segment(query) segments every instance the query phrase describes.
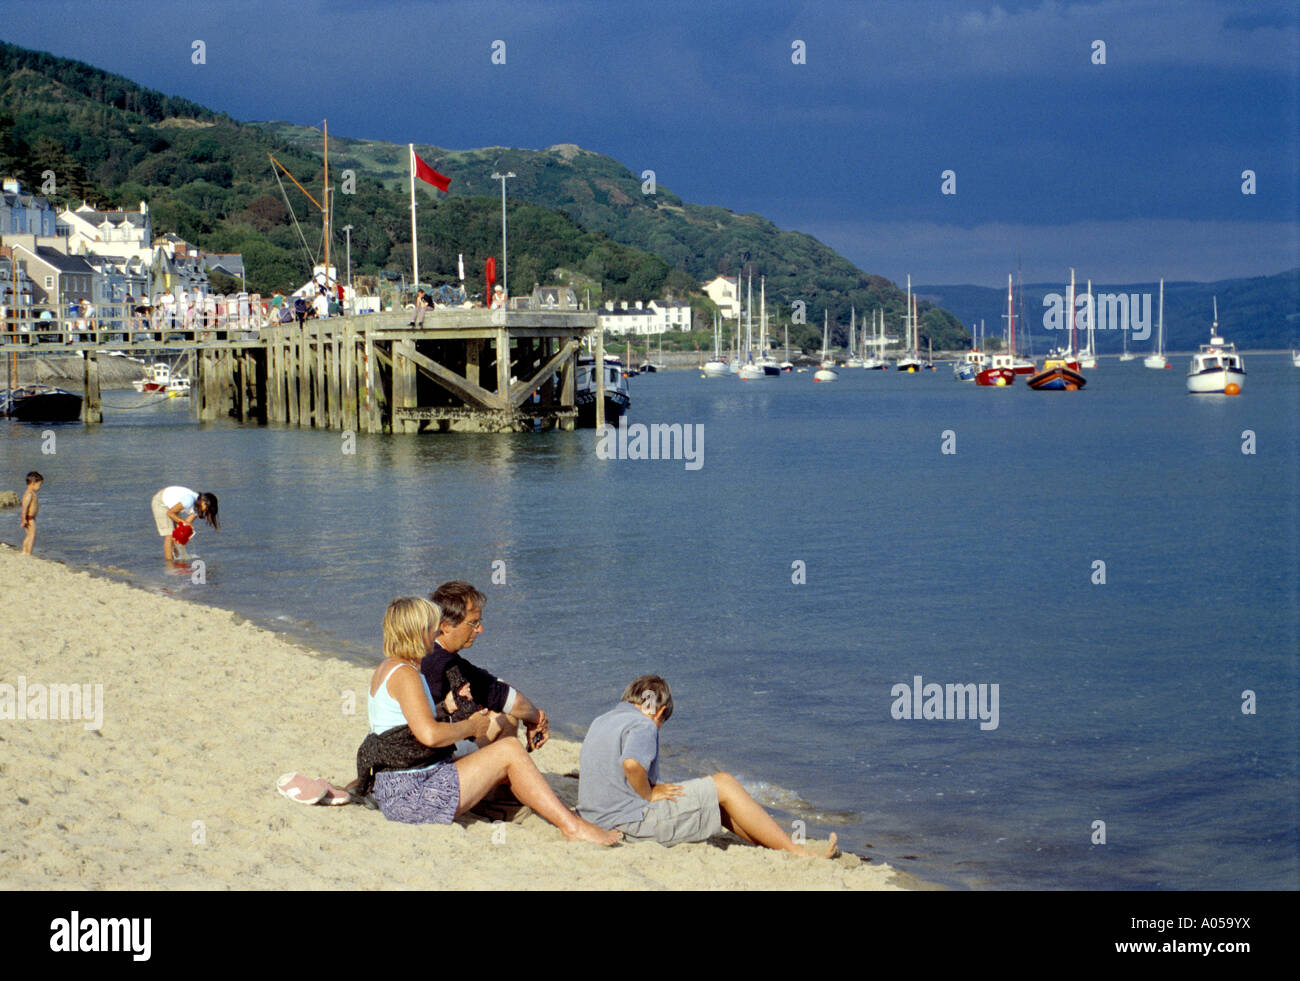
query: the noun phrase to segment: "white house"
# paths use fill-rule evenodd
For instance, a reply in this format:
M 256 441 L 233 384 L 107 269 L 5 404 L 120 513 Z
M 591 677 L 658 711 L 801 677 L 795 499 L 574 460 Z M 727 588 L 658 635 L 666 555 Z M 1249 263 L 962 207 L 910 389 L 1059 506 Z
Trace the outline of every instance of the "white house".
M 739 318 L 741 309 L 740 285 L 737 277 L 726 277 L 719 275 L 709 282 L 701 284 L 704 291 L 717 306 L 725 318 Z
M 104 255 L 151 262 L 153 251 L 153 235 L 151 218 L 145 203 L 140 201 L 139 211 L 102 211 L 91 207 L 84 202 L 76 211 L 66 209 L 59 214 L 59 224 L 66 232 L 68 239 L 67 251 L 71 254 L 93 252 Z

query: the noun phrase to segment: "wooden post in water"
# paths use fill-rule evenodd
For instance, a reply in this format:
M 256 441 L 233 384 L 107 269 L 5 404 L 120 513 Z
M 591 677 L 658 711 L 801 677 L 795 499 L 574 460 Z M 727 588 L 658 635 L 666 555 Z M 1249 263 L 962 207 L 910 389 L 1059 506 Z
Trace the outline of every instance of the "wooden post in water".
M 596 384 L 595 421 L 596 430 L 599 434 L 606 426 L 605 409 L 605 370 L 603 329 L 597 328 L 596 364 L 594 368 Z
M 315 355 L 314 359 L 315 373 L 313 391 L 313 416 L 312 423 L 315 428 L 327 428 L 328 424 L 325 399 L 326 387 L 326 321 L 317 320 L 314 332 L 315 340 Z
M 343 330 L 342 359 L 341 425 L 346 430 L 358 431 L 361 427 L 358 416 L 356 338 L 354 327 L 350 319 Z
M 82 422 L 86 424 L 100 424 L 103 419 L 100 383 L 99 363 L 97 352 L 89 350 L 83 352 L 83 396 L 81 414 Z
M 298 361 L 298 397 L 297 425 L 307 428 L 311 423 L 311 393 L 310 388 L 312 360 L 308 327 L 305 320 L 299 332 Z
M 342 429 L 341 393 L 342 389 L 340 358 L 341 341 L 340 343 L 341 327 L 337 327 L 331 330 L 331 341 L 329 351 L 329 365 L 327 399 L 327 406 L 329 425 L 331 429 Z
M 415 349 L 415 341 L 409 339 L 393 342 L 392 377 L 391 427 L 393 433 L 413 433 L 419 430 L 419 420 L 399 420 L 398 415 L 400 409 L 413 408 L 417 405 L 416 386 L 416 370 L 414 362 L 407 355 Z
M 370 329 L 366 326 L 363 330 L 364 338 L 364 359 L 363 368 L 365 381 L 364 386 L 364 423 L 365 431 L 369 433 L 376 433 L 381 431 L 378 419 L 378 406 L 375 389 L 376 380 L 374 343 Z
M 574 408 L 576 397 L 576 371 L 578 352 L 581 349 L 579 345 L 574 352 L 563 364 L 560 375 L 560 401 L 563 408 L 570 409 Z M 575 427 L 575 419 L 571 417 L 562 420 L 559 428 L 565 431 L 572 431 Z
M 503 425 L 508 424 L 511 416 L 510 399 L 511 358 L 509 334 L 507 329 L 503 327 L 496 330 L 496 341 L 497 393 L 504 402 L 501 419 Z
M 481 360 L 484 343 L 482 340 L 471 339 L 466 342 L 466 379 L 473 385 L 480 385 Z

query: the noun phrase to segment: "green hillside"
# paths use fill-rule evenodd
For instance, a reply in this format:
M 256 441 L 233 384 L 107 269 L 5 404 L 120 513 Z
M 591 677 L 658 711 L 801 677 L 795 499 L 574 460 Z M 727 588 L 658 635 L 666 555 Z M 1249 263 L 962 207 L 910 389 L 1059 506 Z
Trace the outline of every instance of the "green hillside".
M 452 196 L 438 196 L 420 184 L 421 274 L 426 283 L 455 280 L 458 253 L 464 253 L 471 292 L 481 288 L 482 262 L 500 248 L 499 186 L 488 177 L 495 168 L 509 168 L 519 176 L 510 183 L 510 276 L 513 293 L 526 292 L 534 282 L 568 281 L 595 300 L 690 296 L 702 323 L 712 318 L 697 284 L 719 273 L 734 274 L 744 265 L 765 276 L 776 323 L 788 321 L 792 300 L 804 300 L 808 326 L 791 331 L 792 345 L 817 347 L 824 307 L 834 323 L 847 323 L 850 303 L 863 312 L 882 305 L 892 330 L 902 321 L 903 296 L 891 282 L 866 274 L 810 236 L 781 230 L 762 217 L 685 203 L 661 186 L 654 195 L 642 194 L 641 179 L 613 160 L 570 145 L 542 152 L 494 148 L 450 152 L 419 146 L 421 156 L 453 178 Z M 321 255 L 321 215 L 287 180 L 287 204 L 267 155 L 272 153 L 320 200 L 322 163 L 320 131 L 286 124 L 247 124 L 86 65 L 0 42 L 0 172 L 17 176 L 28 190 L 40 192 L 46 172 L 55 172 L 55 205 L 77 207 L 83 198 L 101 207 L 132 207 L 147 200 L 157 234 L 173 232 L 207 250 L 243 253 L 250 289 L 266 292 L 297 286 Z M 343 265 L 343 227 L 350 224 L 354 274 L 403 273 L 411 264 L 405 147 L 330 135 L 336 263 Z M 940 308 L 921 303 L 922 341 L 930 335 L 936 348 L 959 346 L 965 333 L 956 319 Z M 355 193 L 341 186 L 347 169 L 355 171 Z M 302 223 L 304 245 L 289 209 Z
M 589 231 L 601 233 L 622 244 L 654 253 L 696 283 L 749 268 L 766 278 L 769 304 L 781 304 L 779 323 L 788 322 L 792 301 L 804 300 L 808 330 L 792 332 L 802 347 L 819 346 L 823 310 L 828 310 L 838 343 L 843 343 L 851 306 L 861 314 L 883 306 L 891 331 L 900 328 L 906 299 L 897 286 L 882 277 L 868 275 L 810 235 L 782 230 L 758 214 L 738 215 L 726 209 L 687 203 L 659 184 L 653 194 L 643 192 L 643 179 L 612 159 L 567 143 L 536 151 L 497 147 L 458 151 L 417 144 L 415 149 L 424 160 L 452 179 L 451 196 L 501 193 L 490 173 L 511 171 L 517 176 L 507 183 L 508 198 L 559 210 Z M 331 161 L 394 189 L 407 187 L 407 147 L 379 141 L 331 137 Z M 969 337 L 958 318 L 925 300 L 919 304 L 922 349 L 928 336 L 938 349 L 967 346 Z M 276 136 L 304 150 L 320 143 L 319 131 L 283 122 L 259 123 Z

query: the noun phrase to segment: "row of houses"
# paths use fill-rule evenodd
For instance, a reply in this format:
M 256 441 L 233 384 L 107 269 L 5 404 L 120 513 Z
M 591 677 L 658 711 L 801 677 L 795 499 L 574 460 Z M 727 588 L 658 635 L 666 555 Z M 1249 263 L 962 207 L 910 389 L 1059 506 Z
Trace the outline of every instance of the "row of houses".
M 138 210 L 101 210 L 83 202 L 79 209 L 57 212 L 47 198 L 23 191 L 18 180 L 4 177 L 0 191 L 0 303 L 6 317 L 35 317 L 38 311 L 50 311 L 55 318 L 65 316 L 74 305 L 83 311 L 87 303 L 116 322 L 127 305 L 155 302 L 166 292 L 176 297 L 208 295 L 211 271 L 218 270 L 242 280 L 244 272 L 241 255 L 204 253 L 172 233 L 155 238 L 148 206 L 141 201 Z

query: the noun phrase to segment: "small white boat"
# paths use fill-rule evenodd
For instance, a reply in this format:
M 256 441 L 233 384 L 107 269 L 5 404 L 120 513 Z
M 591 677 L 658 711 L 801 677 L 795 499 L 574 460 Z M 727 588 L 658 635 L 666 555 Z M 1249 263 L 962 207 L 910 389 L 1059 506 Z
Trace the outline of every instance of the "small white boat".
M 814 374 L 813 378 L 814 382 L 832 382 L 838 380 L 838 374 L 834 369 L 834 361 L 827 358 L 827 351 L 829 339 L 828 330 L 828 314 L 824 314 L 824 329 L 822 355 L 823 359 L 820 367 Z
M 1292 351 L 1291 358 L 1292 356 L 1293 365 L 1296 367 L 1300 367 L 1300 351 Z
M 1146 368 L 1161 370 L 1168 367 L 1168 362 L 1164 355 L 1163 344 L 1163 277 L 1160 281 L 1158 332 L 1158 345 L 1157 352 L 1144 358 L 1143 363 Z
M 1217 311 L 1217 296 L 1214 300 L 1214 319 L 1209 343 L 1200 345 L 1199 349 L 1192 357 L 1187 376 L 1188 392 L 1194 394 L 1214 394 L 1237 395 L 1243 390 L 1246 373 L 1243 360 L 1233 344 L 1227 343 L 1218 334 Z
M 171 365 L 164 362 L 157 362 L 145 368 L 145 377 L 132 382 L 134 389 L 139 393 L 148 393 L 165 392 L 171 380 Z

